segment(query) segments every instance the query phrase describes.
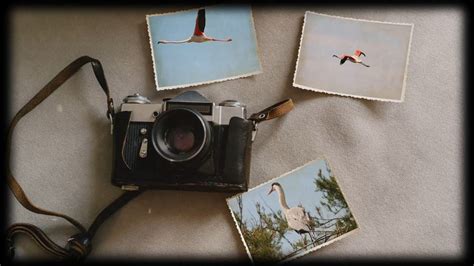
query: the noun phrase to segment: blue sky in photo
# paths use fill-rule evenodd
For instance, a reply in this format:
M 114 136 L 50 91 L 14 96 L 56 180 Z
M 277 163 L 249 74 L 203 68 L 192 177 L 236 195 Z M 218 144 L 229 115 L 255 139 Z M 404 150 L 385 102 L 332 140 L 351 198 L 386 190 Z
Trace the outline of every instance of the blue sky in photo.
M 205 8 L 206 12 L 206 19 L 205 34 L 209 37 L 221 39 L 233 38 L 231 42 L 217 42 L 170 44 L 156 44 L 160 40 L 171 40 L 175 41 L 187 39 L 193 35 L 198 9 L 148 17 L 155 64 L 159 87 L 177 86 L 177 85 L 197 83 L 243 75 L 260 71 L 261 67 L 258 57 L 256 39 L 250 6 L 234 6 L 218 5 Z
M 321 207 L 321 202 L 323 194 L 320 192 L 315 192 L 316 187 L 314 181 L 321 168 L 323 176 L 328 177 L 329 173 L 326 169 L 326 161 L 322 160 L 317 160 L 293 172 L 273 180 L 269 183 L 247 192 L 243 194 L 242 198 L 243 206 L 243 219 L 246 220 L 248 225 L 252 224 L 252 219 L 258 219 L 258 215 L 255 206 L 257 202 L 265 208 L 266 213 L 271 213 L 270 207 L 276 212 L 281 210 L 278 199 L 278 193 L 275 191 L 268 195 L 272 182 L 279 182 L 285 193 L 287 203 L 290 208 L 301 204 L 312 217 L 315 217 L 316 212 L 315 207 Z M 301 239 L 300 235 L 293 231 L 289 231 L 285 236 L 293 243 Z M 292 247 L 286 241 L 282 239 L 282 250 L 283 254 L 288 254 L 293 251 Z M 233 197 L 232 199 L 228 200 L 228 204 L 233 211 L 238 212 L 238 207 L 237 198 Z M 321 208 L 322 215 L 326 218 L 331 218 L 335 217 L 332 213 Z M 340 217 L 344 215 L 344 210 L 336 216 Z

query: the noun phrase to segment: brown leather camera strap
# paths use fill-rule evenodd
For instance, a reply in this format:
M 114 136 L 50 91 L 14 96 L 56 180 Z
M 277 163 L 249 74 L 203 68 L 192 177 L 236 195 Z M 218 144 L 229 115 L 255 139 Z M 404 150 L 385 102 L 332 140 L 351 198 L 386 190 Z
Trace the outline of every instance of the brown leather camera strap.
M 67 245 L 64 248 L 56 244 L 39 228 L 31 224 L 23 223 L 17 223 L 12 225 L 8 228 L 6 234 L 8 251 L 7 252 L 10 257 L 14 256 L 13 237 L 19 234 L 25 234 L 32 238 L 36 243 L 50 253 L 61 258 L 68 259 L 84 259 L 90 251 L 92 238 L 100 225 L 110 216 L 129 201 L 140 194 L 143 191 L 126 192 L 104 209 L 96 218 L 88 230 L 77 221 L 67 215 L 43 209 L 36 206 L 30 201 L 21 187 L 14 177 L 10 169 L 11 151 L 11 145 L 14 128 L 21 118 L 31 111 L 57 89 L 81 68 L 84 64 L 91 63 L 95 76 L 106 95 L 107 99 L 107 118 L 112 120 L 114 116 L 114 110 L 113 101 L 110 95 L 108 87 L 101 64 L 99 60 L 86 56 L 77 59 L 71 63 L 60 72 L 48 83 L 26 104 L 22 107 L 14 117 L 10 124 L 6 141 L 7 175 L 7 183 L 10 189 L 20 204 L 27 209 L 32 212 L 45 215 L 60 217 L 66 220 L 78 229 L 79 233 L 69 238 Z
M 269 120 L 282 116 L 291 111 L 294 107 L 294 105 L 292 99 L 286 99 L 271 106 L 259 112 L 252 114 L 249 118 L 249 120 L 251 120 L 255 122 L 255 123 L 259 123 L 263 121 Z
M 66 259 L 80 260 L 85 259 L 92 249 L 91 240 L 100 226 L 109 217 L 115 212 L 134 198 L 141 194 L 144 190 L 126 192 L 102 210 L 91 225 L 88 230 L 80 223 L 67 215 L 43 209 L 36 206 L 30 201 L 21 187 L 13 175 L 10 168 L 11 152 L 11 145 L 14 128 L 21 118 L 31 111 L 57 89 L 81 68 L 84 64 L 91 63 L 95 75 L 107 98 L 107 117 L 112 122 L 114 115 L 114 108 L 102 67 L 100 62 L 96 59 L 91 58 L 87 56 L 83 56 L 74 61 L 66 67 L 47 84 L 24 106 L 20 110 L 14 117 L 9 126 L 6 144 L 7 172 L 7 182 L 9 187 L 20 204 L 30 211 L 35 213 L 63 218 L 76 227 L 79 232 L 69 238 L 66 247 L 62 247 L 53 242 L 41 229 L 34 225 L 26 223 L 17 223 L 10 226 L 7 230 L 6 234 L 8 251 L 7 250 L 8 257 L 14 257 L 14 251 L 13 241 L 15 236 L 21 234 L 26 234 L 45 250 L 59 258 Z M 255 125 L 262 121 L 269 120 L 284 115 L 293 109 L 293 103 L 291 99 L 287 99 L 252 115 L 249 119 L 253 121 Z

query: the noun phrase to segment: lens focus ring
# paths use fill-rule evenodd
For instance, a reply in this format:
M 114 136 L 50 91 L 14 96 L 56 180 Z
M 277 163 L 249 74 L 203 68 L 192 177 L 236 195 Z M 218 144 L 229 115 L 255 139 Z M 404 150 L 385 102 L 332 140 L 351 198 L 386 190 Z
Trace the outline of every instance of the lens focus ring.
M 211 129 L 209 124 L 201 114 L 191 109 L 182 108 L 165 111 L 156 118 L 152 131 L 152 139 L 153 145 L 156 151 L 161 157 L 170 162 L 176 163 L 185 162 L 200 158 L 209 151 L 211 140 Z

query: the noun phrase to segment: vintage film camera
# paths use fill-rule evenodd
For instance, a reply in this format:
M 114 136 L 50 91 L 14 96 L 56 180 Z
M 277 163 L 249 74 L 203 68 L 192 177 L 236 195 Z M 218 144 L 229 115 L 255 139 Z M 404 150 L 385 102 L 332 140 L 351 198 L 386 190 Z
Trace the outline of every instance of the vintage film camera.
M 271 106 L 247 118 L 245 105 L 233 100 L 224 101 L 217 105 L 194 91 L 185 92 L 172 99 L 166 99 L 160 104 L 153 104 L 145 97 L 136 94 L 126 97 L 118 113 L 115 109 L 100 61 L 88 56 L 82 56 L 72 62 L 62 70 L 17 112 L 10 123 L 6 140 L 7 161 L 6 181 L 11 191 L 20 204 L 28 210 L 35 213 L 63 218 L 79 231 L 69 238 L 65 247 L 56 244 L 37 226 L 27 223 L 15 223 L 6 229 L 6 255 L 11 259 L 15 255 L 14 239 L 17 234 L 26 234 L 52 255 L 67 260 L 81 261 L 87 257 L 92 248 L 91 242 L 97 230 L 111 215 L 148 188 L 235 192 L 247 190 L 249 175 L 251 145 L 260 122 L 282 116 L 293 109 L 292 99 L 288 99 Z M 95 76 L 107 99 L 107 116 L 110 120 L 113 138 L 113 162 L 112 183 L 126 191 L 101 211 L 87 229 L 79 222 L 67 215 L 37 207 L 30 201 L 10 170 L 11 158 L 10 154 L 13 132 L 18 122 L 56 90 L 83 66 L 90 63 Z
M 188 91 L 170 99 L 164 99 L 162 103 L 152 103 L 146 97 L 136 94 L 129 96 L 124 99 L 119 112 L 115 114 L 113 134 L 114 138 L 113 142 L 114 150 L 112 183 L 126 190 L 137 190 L 141 188 L 150 188 L 230 192 L 235 191 L 246 191 L 248 186 L 252 137 L 256 131 L 255 120 L 247 119 L 246 106 L 239 102 L 232 100 L 224 101 L 218 104 L 210 101 L 196 91 Z

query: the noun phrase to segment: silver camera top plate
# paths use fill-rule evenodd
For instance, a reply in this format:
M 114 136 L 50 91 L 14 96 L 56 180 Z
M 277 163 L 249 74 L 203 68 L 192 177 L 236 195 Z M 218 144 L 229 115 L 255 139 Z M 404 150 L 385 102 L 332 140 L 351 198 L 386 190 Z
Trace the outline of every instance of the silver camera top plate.
M 162 112 L 162 105 L 160 104 L 143 104 L 123 103 L 121 106 L 121 111 L 129 111 L 131 112 L 131 116 L 130 121 L 133 122 L 154 122 L 157 115 Z

